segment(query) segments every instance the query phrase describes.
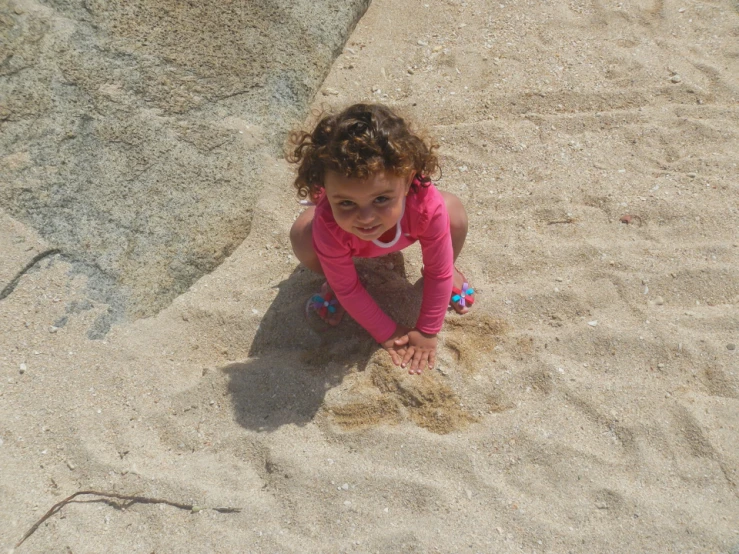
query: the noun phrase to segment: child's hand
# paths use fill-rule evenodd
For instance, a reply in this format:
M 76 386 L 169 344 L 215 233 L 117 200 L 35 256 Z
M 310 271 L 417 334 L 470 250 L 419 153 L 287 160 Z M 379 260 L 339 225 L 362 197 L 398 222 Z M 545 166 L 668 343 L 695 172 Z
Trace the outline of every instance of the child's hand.
M 409 341 L 408 332 L 412 329 L 399 325 L 398 324 L 395 333 L 380 345 L 389 353 L 394 364 L 397 366 L 401 365 L 403 358 L 406 354 L 406 345 Z
M 401 366 L 406 367 L 410 361 L 409 374 L 421 374 L 423 369 L 428 365 L 428 369 L 433 369 L 435 362 L 437 342 L 437 336 L 424 333 L 416 329 L 412 329 L 407 334 L 408 340 L 405 349 L 405 353 L 402 360 Z

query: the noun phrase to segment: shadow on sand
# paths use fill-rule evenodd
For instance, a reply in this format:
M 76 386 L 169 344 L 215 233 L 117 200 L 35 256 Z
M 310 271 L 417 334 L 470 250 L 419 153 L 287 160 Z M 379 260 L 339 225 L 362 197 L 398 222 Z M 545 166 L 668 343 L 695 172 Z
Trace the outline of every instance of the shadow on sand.
M 228 377 L 228 391 L 231 395 L 237 421 L 246 428 L 258 431 L 272 431 L 286 424 L 304 425 L 313 420 L 323 403 L 326 391 L 338 385 L 348 373 L 365 370 L 370 359 L 379 347 L 366 331 L 347 315 L 337 327 L 329 327 L 311 312 L 306 319 L 305 305 L 308 298 L 320 288 L 322 278 L 299 266 L 288 278 L 277 285 L 279 292 L 263 318 L 251 347 L 248 361 L 227 365 L 222 370 Z M 393 319 L 407 325 L 412 324 L 420 308 L 422 285 L 420 279 L 414 286 L 406 280 L 402 254 L 398 253 L 383 258 L 357 261 L 360 277 L 371 294 Z

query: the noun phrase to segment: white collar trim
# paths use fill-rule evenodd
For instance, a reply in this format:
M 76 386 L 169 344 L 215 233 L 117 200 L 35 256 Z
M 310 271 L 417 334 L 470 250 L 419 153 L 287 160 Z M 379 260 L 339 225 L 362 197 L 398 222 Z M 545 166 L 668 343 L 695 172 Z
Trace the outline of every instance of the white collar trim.
M 401 236 L 401 222 L 404 215 L 406 198 L 403 196 L 403 203 L 401 215 L 396 225 L 396 233 L 394 238 L 390 242 L 386 243 L 380 242 L 379 239 L 373 239 L 372 243 L 382 248 L 389 248 L 393 247 L 397 243 Z

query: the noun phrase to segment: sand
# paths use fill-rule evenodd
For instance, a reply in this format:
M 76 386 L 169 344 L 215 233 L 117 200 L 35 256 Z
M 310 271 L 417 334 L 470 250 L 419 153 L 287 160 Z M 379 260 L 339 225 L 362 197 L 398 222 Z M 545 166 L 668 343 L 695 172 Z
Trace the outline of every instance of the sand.
M 75 274 L 31 229 L 0 213 L 0 434 L 0 548 L 7 552 L 53 504 L 81 489 L 143 496 L 206 508 L 195 512 L 169 505 L 107 503 L 94 496 L 69 504 L 42 524 L 16 552 L 701 552 L 739 553 L 739 191 L 737 186 L 739 141 L 739 10 L 735 0 L 686 0 L 441 2 L 374 0 L 315 98 L 315 110 L 366 100 L 387 102 L 439 140 L 443 174 L 437 185 L 462 197 L 470 216 L 470 234 L 458 264 L 477 290 L 477 302 L 468 316 L 449 315 L 441 334 L 440 367 L 417 378 L 395 368 L 352 321 L 328 331 L 302 317 L 304 302 L 321 281 L 297 265 L 286 234 L 300 210 L 290 186 L 292 168 L 278 156 L 266 162 L 251 233 L 230 258 L 156 316 L 115 326 L 103 340 L 88 340 L 86 331 L 106 306 L 90 300 L 84 276 Z M 360 265 L 370 287 L 397 318 L 412 318 L 419 301 L 420 251 L 413 247 L 400 255 Z M 46 253 L 32 269 L 13 281 L 29 262 Z M 240 507 L 238 514 L 213 511 L 215 507 Z

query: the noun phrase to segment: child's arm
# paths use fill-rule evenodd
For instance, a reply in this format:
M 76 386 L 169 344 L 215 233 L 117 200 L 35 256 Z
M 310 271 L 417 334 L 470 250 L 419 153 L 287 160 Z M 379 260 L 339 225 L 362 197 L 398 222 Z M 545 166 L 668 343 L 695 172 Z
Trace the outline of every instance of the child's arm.
M 453 253 L 449 218 L 443 198 L 438 191 L 434 191 L 439 198 L 434 198 L 434 210 L 431 215 L 428 225 L 419 236 L 424 267 L 424 273 L 423 295 L 421 309 L 416 324 L 416 328 L 426 334 L 437 334 L 441 329 L 451 296 L 454 272 Z
M 321 262 L 328 281 L 338 300 L 350 315 L 371 334 L 376 341 L 387 351 L 396 366 L 404 365 L 403 361 L 407 354 L 407 343 L 411 329 L 398 325 L 388 316 L 381 309 L 360 282 L 352 259 L 348 256 L 348 261 L 335 259 L 331 261 L 323 258 Z
M 321 259 L 322 266 L 328 282 L 340 303 L 352 317 L 356 321 L 370 333 L 377 342 L 382 343 L 390 337 L 396 330 L 396 324 L 388 315 L 384 313 L 361 283 L 351 257 L 348 257 L 344 260 L 334 259 L 330 261 L 326 259 Z
M 428 190 L 429 196 L 428 200 L 430 216 L 428 224 L 419 234 L 424 266 L 424 275 L 423 296 L 421 310 L 414 329 L 408 333 L 408 339 L 405 345 L 407 349 L 402 362 L 403 367 L 410 363 L 410 373 L 419 373 L 427 364 L 430 369 L 435 363 L 437 340 L 436 335 L 441 329 L 450 299 L 453 282 L 453 254 L 449 218 L 443 198 L 437 190 Z
M 368 331 L 376 341 L 382 344 L 395 334 L 397 325 L 388 315 L 384 313 L 362 285 L 359 279 L 350 251 L 330 232 L 322 228 L 320 223 L 314 220 L 313 233 L 313 246 L 321 264 L 322 269 L 331 288 L 339 301 L 353 319 Z

